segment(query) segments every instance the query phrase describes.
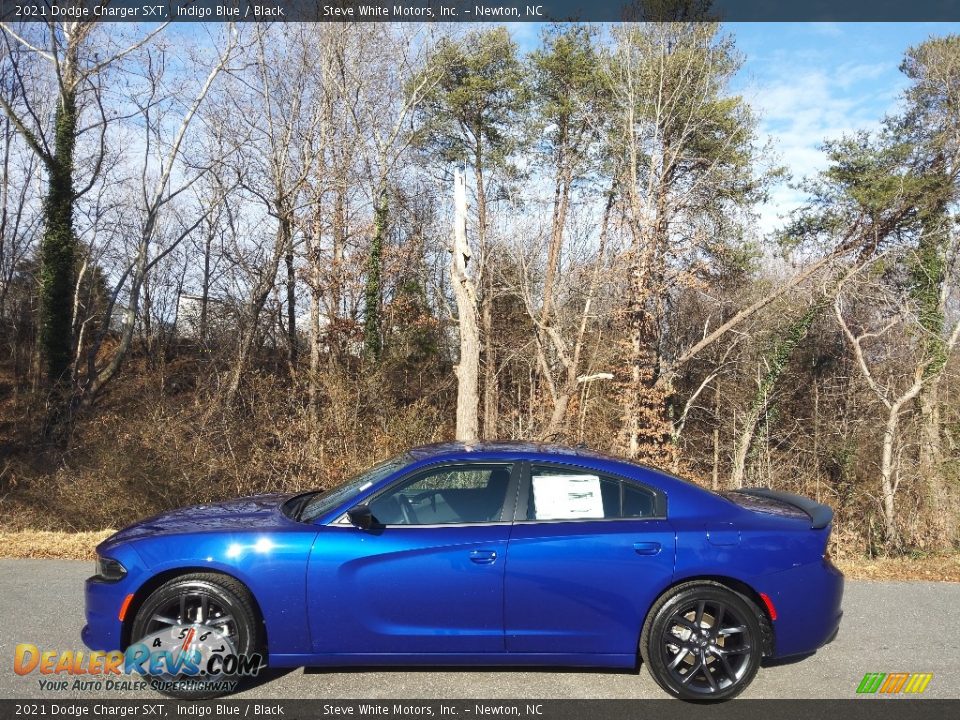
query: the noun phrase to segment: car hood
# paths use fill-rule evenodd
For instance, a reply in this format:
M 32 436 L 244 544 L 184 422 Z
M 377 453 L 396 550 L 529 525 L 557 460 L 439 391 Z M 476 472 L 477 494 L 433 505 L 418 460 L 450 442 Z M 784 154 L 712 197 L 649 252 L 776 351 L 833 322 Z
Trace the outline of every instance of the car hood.
M 283 524 L 285 517 L 281 511 L 282 504 L 294 494 L 286 493 L 272 493 L 241 498 L 222 502 L 183 507 L 139 521 L 121 530 L 106 540 L 100 547 L 147 536 L 225 530 L 230 531 L 275 528 Z

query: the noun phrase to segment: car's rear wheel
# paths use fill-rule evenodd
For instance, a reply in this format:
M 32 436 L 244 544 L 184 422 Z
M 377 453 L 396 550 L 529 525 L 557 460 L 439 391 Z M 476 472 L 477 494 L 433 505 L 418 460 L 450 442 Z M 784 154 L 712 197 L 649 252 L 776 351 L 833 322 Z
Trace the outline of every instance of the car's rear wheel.
M 202 634 L 198 636 L 189 630 L 212 629 L 210 642 L 238 655 L 252 656 L 260 648 L 257 618 L 250 593 L 242 583 L 230 577 L 214 573 L 194 573 L 177 577 L 165 583 L 151 593 L 138 609 L 131 628 L 131 644 L 149 638 L 161 638 L 150 643 L 152 649 L 167 649 L 166 637 L 176 639 L 183 635 L 185 643 L 207 638 Z M 226 687 L 241 680 L 236 674 L 224 673 L 212 679 L 205 671 L 203 675 L 180 675 L 151 678 L 151 683 L 156 690 L 168 696 L 184 699 L 203 699 L 221 696 L 230 692 Z
M 725 700 L 736 696 L 748 686 L 756 674 L 762 655 L 761 629 L 756 606 L 747 598 L 718 583 L 697 582 L 681 585 L 660 599 L 650 611 L 641 635 L 640 648 L 642 658 L 656 682 L 665 690 L 676 697 L 687 700 Z

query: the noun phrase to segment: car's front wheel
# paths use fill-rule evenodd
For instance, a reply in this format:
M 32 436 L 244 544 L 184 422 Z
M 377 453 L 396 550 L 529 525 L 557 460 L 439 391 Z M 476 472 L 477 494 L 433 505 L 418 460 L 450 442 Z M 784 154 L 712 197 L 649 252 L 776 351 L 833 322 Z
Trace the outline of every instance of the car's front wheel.
M 131 628 L 131 643 L 142 643 L 152 655 L 167 653 L 170 659 L 164 670 L 184 668 L 176 664 L 182 650 L 191 653 L 199 672 L 168 672 L 150 676 L 150 684 L 164 695 L 184 699 L 204 699 L 216 697 L 232 692 L 243 678 L 237 671 L 237 663 L 251 658 L 260 646 L 257 620 L 251 595 L 242 583 L 227 576 L 214 573 L 194 573 L 171 579 L 152 592 L 138 609 Z M 259 658 L 252 663 L 261 664 Z M 244 667 L 249 672 L 251 664 Z
M 651 609 L 641 634 L 640 649 L 642 658 L 656 682 L 669 693 L 684 700 L 724 700 L 736 696 L 749 685 L 758 670 L 762 654 L 761 628 L 757 609 L 750 600 L 720 584 L 708 581 L 682 584 L 660 599 Z

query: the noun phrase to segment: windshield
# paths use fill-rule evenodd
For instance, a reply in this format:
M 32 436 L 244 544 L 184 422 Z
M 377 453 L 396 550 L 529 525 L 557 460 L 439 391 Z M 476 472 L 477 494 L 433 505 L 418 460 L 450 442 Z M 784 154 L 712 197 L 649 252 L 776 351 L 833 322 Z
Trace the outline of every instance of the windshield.
M 404 453 L 381 462 L 352 479 L 339 486 L 320 492 L 310 498 L 301 509 L 298 519 L 303 522 L 311 522 L 329 511 L 338 505 L 356 496 L 373 485 L 412 462 L 413 458 Z

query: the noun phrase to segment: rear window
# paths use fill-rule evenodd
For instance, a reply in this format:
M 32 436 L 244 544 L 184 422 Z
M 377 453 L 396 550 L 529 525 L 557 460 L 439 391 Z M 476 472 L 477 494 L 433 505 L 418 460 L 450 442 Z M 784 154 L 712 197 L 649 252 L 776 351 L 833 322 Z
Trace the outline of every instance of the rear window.
M 640 486 L 610 477 L 588 471 L 550 466 L 533 465 L 531 469 L 531 480 L 525 520 L 627 519 L 651 517 L 655 515 L 656 504 L 654 495 Z

